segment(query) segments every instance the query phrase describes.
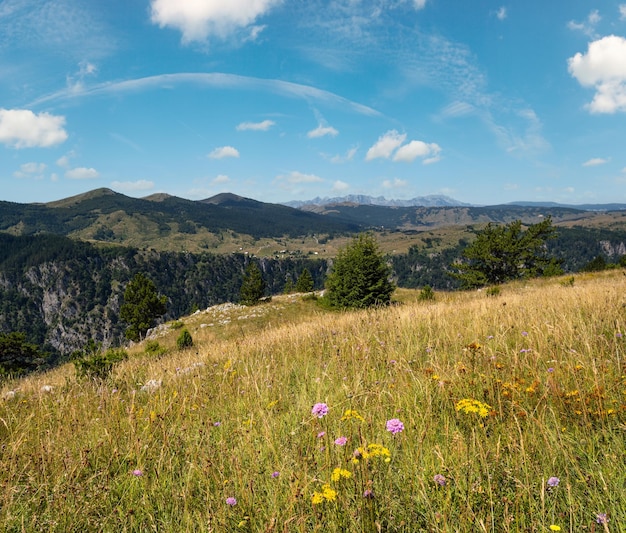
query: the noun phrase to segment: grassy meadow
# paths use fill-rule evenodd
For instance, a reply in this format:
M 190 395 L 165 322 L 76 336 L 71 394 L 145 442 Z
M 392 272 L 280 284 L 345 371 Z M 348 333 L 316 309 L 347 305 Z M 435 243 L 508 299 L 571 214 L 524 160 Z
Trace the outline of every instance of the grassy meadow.
M 324 311 L 308 298 L 282 296 L 255 308 L 224 306 L 183 319 L 195 342 L 193 349 L 177 350 L 175 340 L 181 329 L 161 328 L 158 355 L 146 353 L 144 343 L 134 346 L 105 382 L 78 381 L 72 365 L 4 385 L 0 402 L 0 532 L 29 532 L 232 532 L 463 532 L 626 531 L 626 277 L 621 270 L 505 285 L 497 295 L 486 291 L 437 294 L 435 301 L 420 301 L 418 291 L 396 291 L 396 304 L 386 309 L 344 313 Z

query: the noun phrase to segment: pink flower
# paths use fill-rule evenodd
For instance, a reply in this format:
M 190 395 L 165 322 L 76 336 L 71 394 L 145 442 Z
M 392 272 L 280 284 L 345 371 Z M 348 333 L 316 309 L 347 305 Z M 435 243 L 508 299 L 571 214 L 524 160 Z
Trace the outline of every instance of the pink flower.
M 139 469 L 136 469 L 132 471 L 132 474 L 137 477 L 139 477 L 143 475 L 143 471 Z
M 433 479 L 435 482 L 436 483 L 441 486 L 445 486 L 447 482 L 446 477 L 441 474 L 436 474 Z
M 227 499 L 226 497 L 226 504 L 230 506 L 234 506 L 238 503 L 237 502 L 236 498 L 232 497 L 228 497 Z
M 328 407 L 326 403 L 316 403 L 313 407 L 311 413 L 319 418 L 321 418 L 327 414 L 328 414 Z
M 386 422 L 386 429 L 394 435 L 403 431 L 404 429 L 404 425 L 399 419 L 395 418 L 391 419 Z
M 340 446 L 344 446 L 347 442 L 348 439 L 344 436 L 341 436 L 334 441 L 334 444 Z

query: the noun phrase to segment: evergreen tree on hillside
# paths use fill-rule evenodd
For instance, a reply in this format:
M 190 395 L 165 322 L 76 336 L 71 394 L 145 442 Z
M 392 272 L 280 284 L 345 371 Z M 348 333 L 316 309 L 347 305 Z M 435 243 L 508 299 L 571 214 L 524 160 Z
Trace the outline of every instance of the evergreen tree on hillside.
M 240 291 L 240 303 L 244 305 L 256 305 L 264 295 L 266 287 L 266 284 L 256 263 L 250 262 L 246 268 L 242 285 Z
M 372 234 L 360 234 L 347 246 L 338 253 L 333 265 L 332 271 L 327 278 L 325 300 L 331 307 L 340 308 L 365 308 L 376 305 L 385 305 L 389 303 L 395 287 L 390 280 L 390 270 Z
M 540 276 L 547 272 L 555 272 L 557 264 L 547 255 L 546 240 L 556 237 L 556 230 L 552 225 L 551 217 L 547 217 L 544 221 L 534 224 L 523 230 L 521 221 L 517 220 L 505 225 L 494 225 L 490 223 L 478 234 L 476 240 L 463 251 L 463 262 L 452 265 L 458 272 L 452 275 L 462 282 L 463 288 L 479 287 L 491 284 L 498 284 L 518 279 Z
M 120 318 L 129 325 L 125 333 L 127 338 L 134 341 L 142 340 L 148 330 L 156 325 L 156 319 L 165 314 L 166 310 L 167 297 L 158 294 L 155 284 L 142 273 L 138 273 L 128 284 L 124 293 L 124 303 L 120 309 Z
M 18 332 L 0 333 L 0 378 L 4 375 L 22 375 L 40 368 L 46 361 L 46 355 L 39 350 L 37 346 L 26 342 L 24 333 Z
M 307 293 L 313 291 L 314 286 L 314 282 L 309 270 L 305 268 L 300 275 L 296 283 L 295 288 L 296 292 L 301 293 Z

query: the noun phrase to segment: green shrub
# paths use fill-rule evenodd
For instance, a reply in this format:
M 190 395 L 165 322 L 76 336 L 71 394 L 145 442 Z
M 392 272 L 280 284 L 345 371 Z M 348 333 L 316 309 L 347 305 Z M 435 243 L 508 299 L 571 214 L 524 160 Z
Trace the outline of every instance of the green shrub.
M 501 291 L 500 287 L 496 286 L 491 286 L 486 289 L 486 295 L 490 297 L 495 297 L 500 295 Z
M 180 334 L 176 341 L 178 349 L 183 349 L 188 348 L 193 346 L 193 340 L 191 335 L 187 329 L 184 329 Z
M 158 341 L 152 340 L 147 342 L 144 350 L 146 354 L 154 356 L 159 356 L 163 355 L 167 353 L 167 349 L 161 346 Z
M 99 350 L 78 354 L 73 355 L 73 363 L 76 371 L 77 377 L 93 380 L 102 380 L 107 378 L 116 364 L 128 358 L 127 352 L 122 348 L 117 349 L 110 349 L 105 352 Z
M 429 285 L 425 285 L 421 290 L 418 297 L 418 300 L 423 301 L 431 301 L 435 300 L 435 294 L 431 286 Z
M 174 330 L 182 328 L 184 326 L 184 322 L 179 320 L 177 321 L 175 321 L 170 324 L 170 329 L 172 329 Z

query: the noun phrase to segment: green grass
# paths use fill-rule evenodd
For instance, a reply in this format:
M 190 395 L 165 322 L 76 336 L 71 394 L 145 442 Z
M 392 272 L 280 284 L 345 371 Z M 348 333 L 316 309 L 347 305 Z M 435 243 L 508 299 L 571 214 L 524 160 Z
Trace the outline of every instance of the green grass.
M 349 313 L 328 313 L 297 297 L 279 297 L 257 308 L 234 308 L 196 314 L 183 320 L 195 340 L 193 349 L 175 350 L 176 330 L 167 330 L 157 341 L 170 352 L 153 356 L 138 345 L 103 384 L 77 380 L 71 366 L 6 385 L 0 404 L 0 531 L 167 531 L 342 532 L 399 531 L 450 532 L 497 531 L 546 532 L 552 524 L 564 531 L 622 531 L 626 522 L 626 440 L 625 299 L 626 279 L 619 270 L 577 277 L 573 286 L 558 279 L 503 286 L 500 295 L 488 296 L 484 292 L 437 294 L 434 301 L 419 301 L 419 291 L 398 291 L 398 304 L 387 309 Z M 461 399 L 477 400 L 484 413 L 456 410 Z M 387 419 L 401 419 L 405 430 L 394 435 L 386 430 Z M 328 404 L 328 414 L 318 419 L 311 411 L 317 402 Z M 598 513 L 608 513 L 608 525 L 595 523 Z M 559 477 L 558 486 L 548 487 L 550 477 Z M 340 468 L 340 480 L 333 480 L 333 471 Z M 341 436 L 348 440 L 343 446 L 334 443 Z M 445 478 L 444 486 L 435 481 L 436 474 Z

